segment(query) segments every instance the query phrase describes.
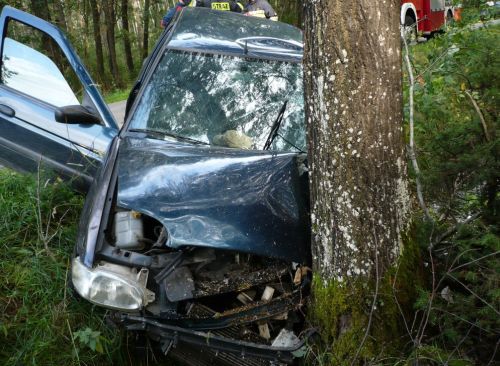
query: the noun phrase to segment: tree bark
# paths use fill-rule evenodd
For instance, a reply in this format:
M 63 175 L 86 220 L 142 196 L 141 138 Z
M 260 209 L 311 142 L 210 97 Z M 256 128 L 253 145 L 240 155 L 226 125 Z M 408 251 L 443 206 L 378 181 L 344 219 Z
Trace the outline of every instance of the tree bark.
M 60 29 L 64 30 L 66 32 L 68 31 L 66 19 L 64 11 L 63 5 L 60 0 L 53 0 L 53 4 L 55 12 L 55 17 L 56 23 Z
M 100 15 L 97 0 L 89 0 L 92 14 L 93 26 L 93 31 L 95 44 L 96 56 L 96 63 L 98 75 L 99 80 L 105 80 L 104 58 L 103 51 L 101 34 L 100 29 Z
M 51 21 L 48 4 L 48 0 L 31 0 L 30 3 L 31 12 L 36 16 L 45 20 L 50 21 Z
M 406 340 L 401 318 L 413 294 L 410 283 L 397 283 L 403 288 L 395 289 L 396 281 L 392 276 L 396 273 L 406 281 L 414 275 L 416 253 L 413 245 L 405 246 L 404 256 L 398 261 L 403 251 L 403 242 L 408 243 L 410 203 L 407 181 L 407 168 L 403 133 L 401 47 L 399 24 L 400 0 L 375 1 L 369 0 L 305 0 L 305 48 L 304 53 L 305 103 L 309 156 L 311 199 L 312 247 L 313 268 L 319 281 L 315 281 L 314 304 L 311 308 L 312 317 L 322 328 L 322 336 L 329 346 L 330 363 L 349 366 L 376 363 L 377 356 L 397 354 Z M 400 303 L 400 297 L 406 296 L 405 303 Z
M 143 40 L 142 59 L 143 59 L 147 58 L 149 53 L 149 34 L 150 12 L 150 0 L 145 0 L 144 5 L 144 14 L 143 18 L 144 22 L 143 27 Z
M 306 112 L 309 146 L 313 236 L 312 241 L 313 265 L 324 281 L 349 282 L 351 278 L 379 279 L 395 262 L 401 253 L 403 236 L 408 228 L 410 201 L 407 184 L 407 170 L 403 131 L 401 53 L 399 22 L 400 0 L 381 2 L 369 0 L 307 0 L 305 11 L 305 74 Z
M 121 12 L 123 31 L 123 40 L 126 60 L 127 67 L 131 74 L 134 70 L 133 58 L 132 54 L 130 38 L 129 23 L 129 0 L 121 0 Z
M 44 33 L 41 33 L 41 39 L 39 40 L 40 44 L 39 47 L 44 50 L 49 57 L 56 63 L 61 70 L 63 70 L 62 55 L 61 51 L 48 35 Z M 51 22 L 51 18 L 49 8 L 48 0 L 31 0 L 30 5 L 31 11 L 34 15 L 47 21 Z
M 114 80 L 115 86 L 119 88 L 122 87 L 122 81 L 119 70 L 117 59 L 115 41 L 115 27 L 116 21 L 115 4 L 115 0 L 108 0 L 103 3 L 103 8 L 105 17 L 106 29 L 106 37 L 108 48 L 108 57 L 110 69 Z
M 88 60 L 89 55 L 88 54 L 89 45 L 90 33 L 89 28 L 90 30 L 89 11 L 89 1 L 87 0 L 83 0 L 80 8 L 83 15 L 83 30 L 84 34 L 83 45 L 84 56 L 83 56 L 85 60 Z

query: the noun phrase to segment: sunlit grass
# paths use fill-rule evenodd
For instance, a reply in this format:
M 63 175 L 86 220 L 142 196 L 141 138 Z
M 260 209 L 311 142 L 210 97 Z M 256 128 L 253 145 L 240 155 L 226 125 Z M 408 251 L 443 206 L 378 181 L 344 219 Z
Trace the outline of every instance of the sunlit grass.
M 130 90 L 130 88 L 126 88 L 128 89 L 115 90 L 108 93 L 104 95 L 105 102 L 109 104 L 126 100 L 128 97 Z

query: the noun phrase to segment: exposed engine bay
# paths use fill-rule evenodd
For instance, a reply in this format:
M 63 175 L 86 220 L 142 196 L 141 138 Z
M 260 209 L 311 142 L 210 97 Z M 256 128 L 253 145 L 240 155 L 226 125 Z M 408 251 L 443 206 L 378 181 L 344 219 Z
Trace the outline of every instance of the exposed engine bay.
M 184 247 L 180 249 L 173 249 L 167 246 L 168 234 L 164 226 L 158 221 L 146 215 L 114 206 L 102 248 L 96 252 L 96 268 L 126 277 L 137 291 L 134 295 L 140 305 L 135 307 L 126 301 L 122 306 L 107 306 L 121 311 L 112 315 L 112 321 L 128 329 L 143 330 L 160 343 L 164 353 L 182 354 L 183 344 L 206 343 L 216 360 L 230 362 L 235 353 L 248 357 L 257 356 L 261 359 L 291 362 L 294 356 L 285 350 L 296 350 L 304 345 L 303 336 L 305 322 L 302 310 L 305 305 L 312 275 L 309 267 L 296 263 L 287 263 L 282 260 L 227 250 L 198 247 Z M 269 356 L 262 355 L 262 350 L 253 353 L 246 344 L 269 346 Z M 223 342 L 218 346 L 210 343 L 218 340 L 220 336 Z M 275 349 L 282 349 L 283 353 L 276 353 Z M 94 283 L 93 292 L 99 292 Z M 102 290 L 109 292 L 109 286 Z M 183 339 L 181 332 L 187 332 Z M 177 344 L 181 343 L 177 353 Z M 123 311 L 128 306 L 129 311 Z

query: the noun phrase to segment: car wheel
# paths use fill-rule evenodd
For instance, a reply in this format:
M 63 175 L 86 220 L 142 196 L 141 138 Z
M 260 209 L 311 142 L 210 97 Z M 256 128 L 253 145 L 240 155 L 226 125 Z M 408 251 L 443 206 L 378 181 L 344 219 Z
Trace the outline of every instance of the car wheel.
M 417 26 L 414 18 L 406 14 L 404 28 L 403 30 L 405 39 L 408 43 L 409 44 L 416 44 L 417 42 Z

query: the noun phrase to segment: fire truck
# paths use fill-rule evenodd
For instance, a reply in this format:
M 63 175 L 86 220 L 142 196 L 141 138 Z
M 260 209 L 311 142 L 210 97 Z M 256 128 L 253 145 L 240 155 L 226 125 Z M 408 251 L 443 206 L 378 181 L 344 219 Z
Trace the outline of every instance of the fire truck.
M 429 35 L 433 32 L 439 31 L 448 22 L 455 20 L 459 20 L 460 16 L 460 7 L 453 6 L 451 1 L 443 0 L 401 0 L 401 24 L 405 26 L 411 26 L 417 24 L 416 29 L 419 34 Z

